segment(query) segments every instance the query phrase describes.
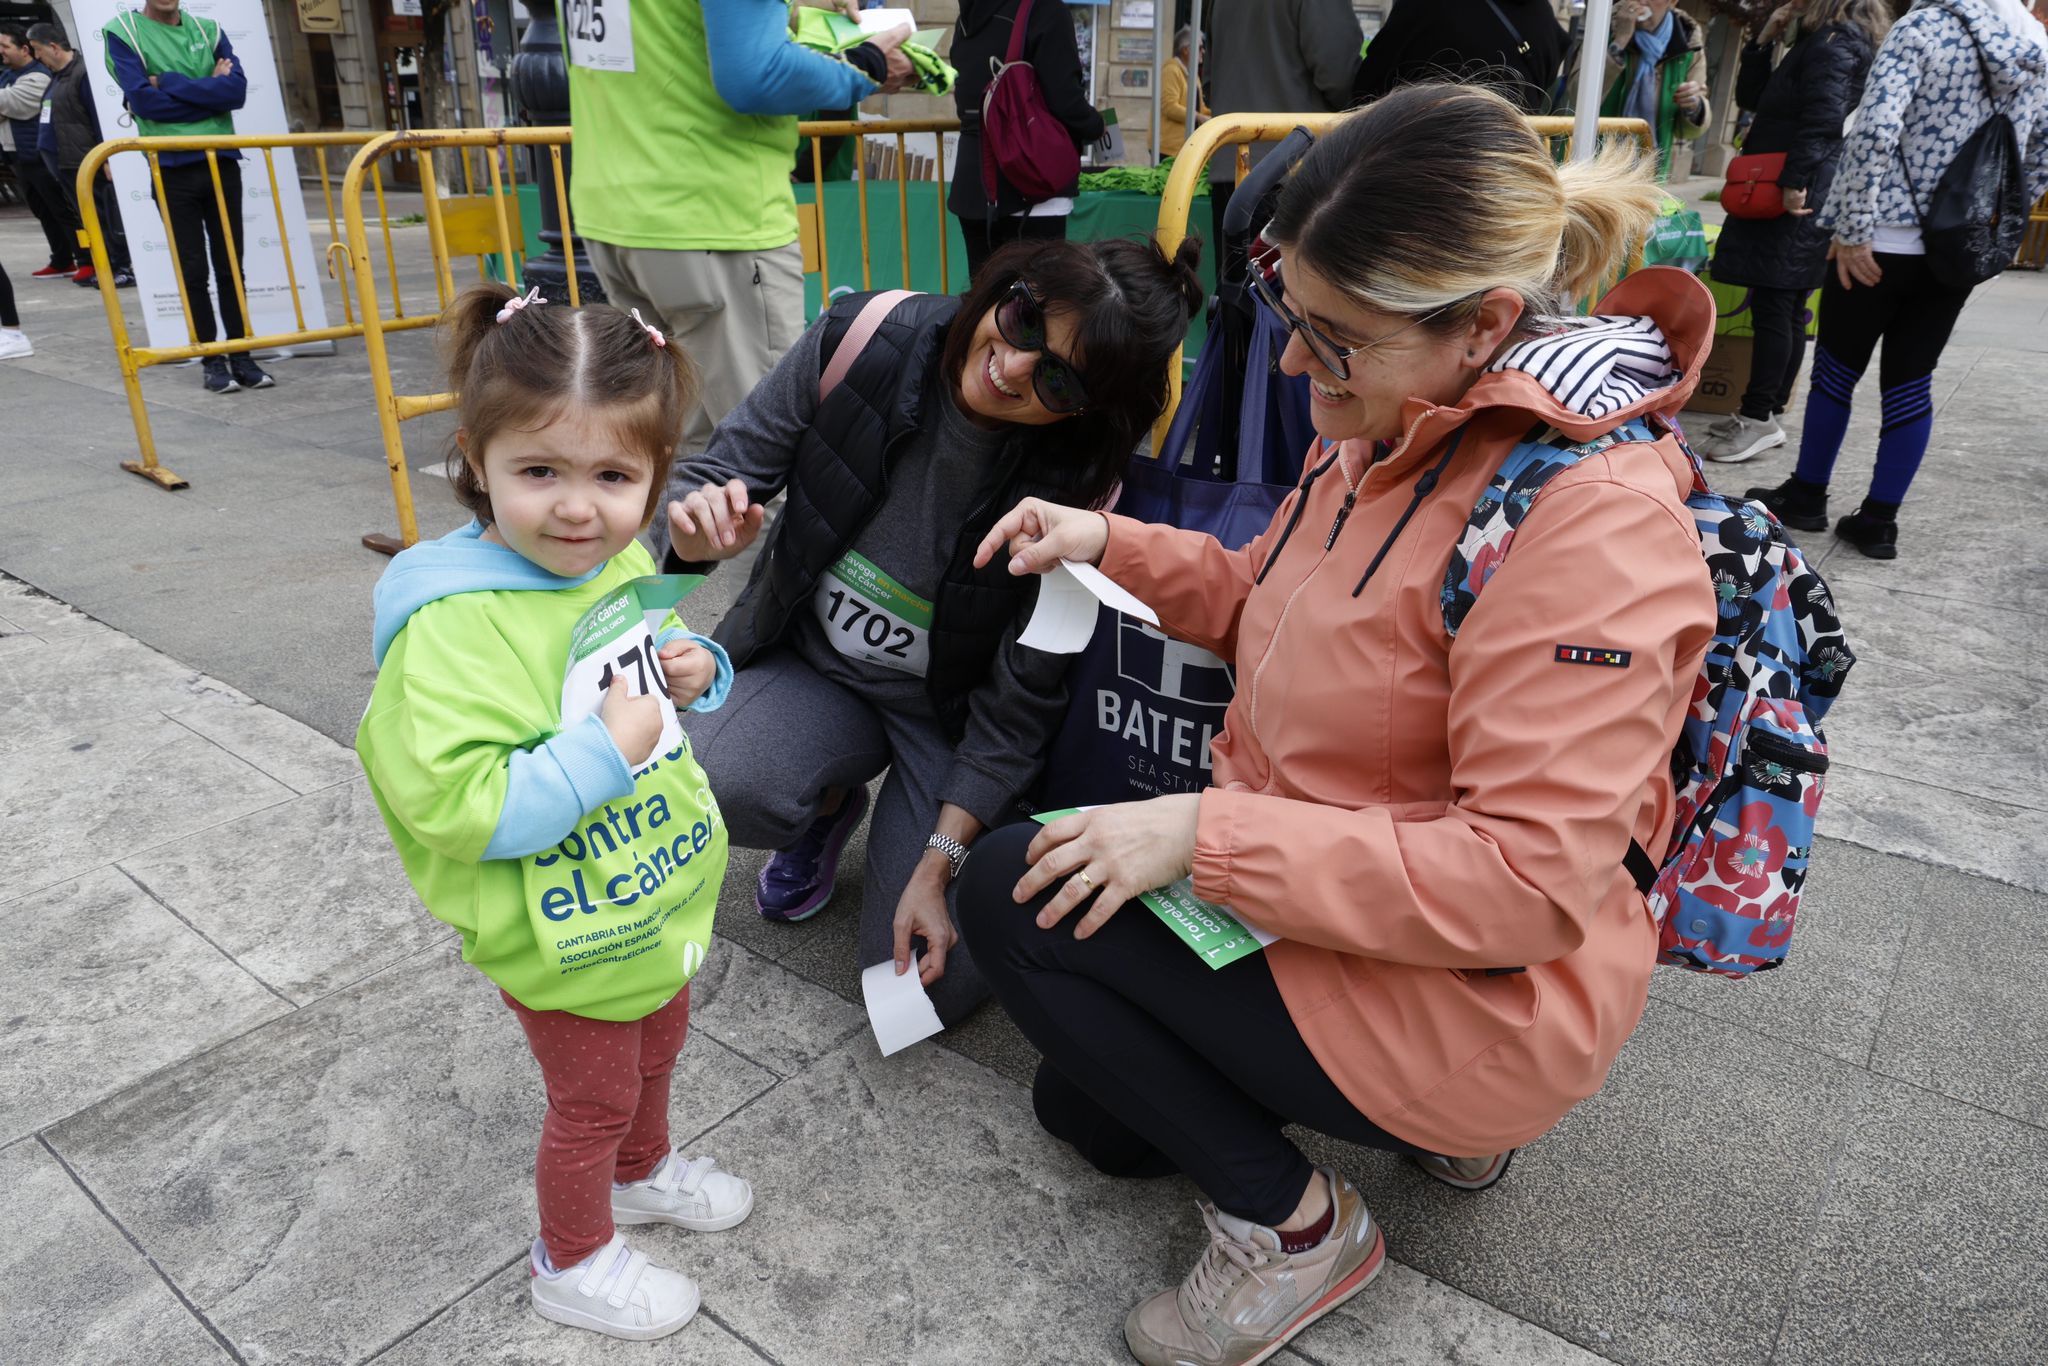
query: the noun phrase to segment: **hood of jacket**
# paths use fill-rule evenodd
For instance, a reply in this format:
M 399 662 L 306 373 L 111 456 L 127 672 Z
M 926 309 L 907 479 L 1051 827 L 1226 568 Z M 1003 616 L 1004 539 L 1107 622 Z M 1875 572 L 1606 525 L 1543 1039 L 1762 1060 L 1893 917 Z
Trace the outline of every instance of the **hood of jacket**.
M 468 592 L 510 590 L 556 590 L 580 586 L 603 571 L 603 564 L 582 576 L 570 578 L 555 575 L 505 546 L 481 540 L 485 527 L 477 520 L 434 541 L 421 542 L 396 556 L 379 579 L 372 594 L 375 618 L 373 646 L 375 660 L 379 666 L 396 636 L 414 613 L 435 600 Z
M 1014 11 L 1020 0 L 963 0 L 959 7 L 959 16 L 957 22 L 957 32 L 960 37 L 971 37 L 1006 11 Z M 1033 4 L 1048 3 L 1059 3 L 1061 0 L 1033 0 Z
M 2041 78 L 2048 65 L 2048 54 L 2043 51 L 2044 30 L 2017 0 L 1924 0 L 1925 7 L 1946 11 L 1966 27 L 1979 46 L 1994 102 L 2003 105 L 2019 90 Z
M 1524 427 L 1540 420 L 1577 442 L 1593 439 L 1638 416 L 1676 413 L 1693 393 L 1711 346 L 1717 314 L 1712 294 L 1693 274 L 1673 267 L 1651 267 L 1632 273 L 1600 300 L 1592 317 L 1550 320 L 1555 326 L 1509 348 L 1456 404 L 1439 405 L 1415 396 L 1403 405 L 1404 440 L 1390 459 L 1400 465 L 1417 462 L 1463 424 L 1494 412 L 1512 411 Z

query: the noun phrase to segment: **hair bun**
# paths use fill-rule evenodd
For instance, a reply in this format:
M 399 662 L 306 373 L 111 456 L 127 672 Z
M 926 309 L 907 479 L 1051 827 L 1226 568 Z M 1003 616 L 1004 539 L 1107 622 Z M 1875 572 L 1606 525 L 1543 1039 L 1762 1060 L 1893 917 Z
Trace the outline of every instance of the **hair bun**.
M 1207 302 L 1207 291 L 1200 277 L 1199 267 L 1203 251 L 1202 239 L 1192 234 L 1185 235 L 1177 249 L 1167 257 L 1167 262 L 1177 275 L 1177 282 L 1191 319 L 1202 314 Z

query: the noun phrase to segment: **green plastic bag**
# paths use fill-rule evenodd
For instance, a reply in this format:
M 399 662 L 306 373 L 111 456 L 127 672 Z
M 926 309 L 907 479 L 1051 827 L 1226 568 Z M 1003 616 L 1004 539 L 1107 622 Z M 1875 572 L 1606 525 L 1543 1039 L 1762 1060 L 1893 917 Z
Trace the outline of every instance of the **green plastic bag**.
M 1701 214 L 1667 195 L 1661 213 L 1646 238 L 1644 246 L 1644 266 L 1670 265 L 1696 273 L 1706 266 L 1710 253 Z

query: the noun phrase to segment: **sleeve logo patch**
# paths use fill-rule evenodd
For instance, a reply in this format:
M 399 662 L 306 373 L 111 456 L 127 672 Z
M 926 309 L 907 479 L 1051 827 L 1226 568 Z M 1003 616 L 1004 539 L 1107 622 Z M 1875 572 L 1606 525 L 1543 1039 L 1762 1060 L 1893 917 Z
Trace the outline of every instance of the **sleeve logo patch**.
M 1590 665 L 1617 668 L 1628 668 L 1632 657 L 1631 652 L 1599 647 L 1558 644 L 1555 648 L 1554 661 L 1560 663 Z

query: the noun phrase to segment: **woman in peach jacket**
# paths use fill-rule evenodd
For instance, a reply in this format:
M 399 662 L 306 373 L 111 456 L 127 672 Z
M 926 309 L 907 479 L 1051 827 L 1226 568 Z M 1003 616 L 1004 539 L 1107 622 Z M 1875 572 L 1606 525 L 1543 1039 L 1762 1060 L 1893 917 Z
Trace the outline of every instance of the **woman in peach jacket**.
M 1481 491 L 1515 444 L 1536 437 L 1587 443 L 1631 419 L 1678 410 L 1695 385 L 1714 327 L 1710 296 L 1690 275 L 1662 269 L 1632 275 L 1588 319 L 1567 316 L 1656 215 L 1659 191 L 1625 149 L 1558 167 L 1508 103 L 1479 89 L 1427 84 L 1395 92 L 1322 137 L 1289 181 L 1253 269 L 1260 296 L 1294 328 L 1282 368 L 1309 377 L 1318 446 L 1270 529 L 1237 552 L 1196 533 L 1026 500 L 980 546 L 1022 574 L 1087 560 L 1155 607 L 1166 632 L 1235 661 L 1238 690 L 1213 749 L 1214 787 L 997 831 L 978 843 L 958 888 L 961 928 L 1006 1008 L 1046 1058 L 1033 1092 L 1042 1123 L 1106 1172 L 1185 1173 L 1204 1190 L 1211 1243 L 1186 1280 L 1131 1310 L 1125 1336 L 1139 1361 L 1217 1366 L 1257 1361 L 1372 1278 L 1385 1256 L 1381 1234 L 1350 1182 L 1310 1163 L 1281 1130 L 1288 1122 L 1414 1157 L 1431 1175 L 1467 1190 L 1491 1185 L 1513 1153 L 1598 1089 L 1644 1007 L 1657 933 L 1623 860 L 1630 840 L 1661 850 L 1672 818 L 1669 756 L 1715 619 L 1715 601 L 1686 496 L 1691 468 L 1673 437 L 1612 444 L 1543 485 L 1453 642 L 1440 604 L 1447 563 Z M 1213 971 L 1133 897 L 1190 876 L 1193 892 L 1277 939 L 1262 951 Z

